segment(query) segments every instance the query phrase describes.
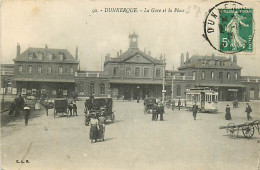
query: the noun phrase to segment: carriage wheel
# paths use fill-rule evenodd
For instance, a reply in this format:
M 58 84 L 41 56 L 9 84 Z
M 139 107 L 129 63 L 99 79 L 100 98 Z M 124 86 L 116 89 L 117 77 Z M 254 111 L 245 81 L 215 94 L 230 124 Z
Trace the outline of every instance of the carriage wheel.
M 228 135 L 232 138 L 237 138 L 239 130 L 238 129 L 237 125 L 234 123 L 229 123 L 227 126 L 227 127 L 226 131 Z
M 254 126 L 253 125 L 249 125 L 247 122 L 242 128 L 243 135 L 247 138 L 252 138 L 252 137 L 254 134 Z
M 111 122 L 113 123 L 115 119 L 115 117 L 113 113 L 111 117 Z

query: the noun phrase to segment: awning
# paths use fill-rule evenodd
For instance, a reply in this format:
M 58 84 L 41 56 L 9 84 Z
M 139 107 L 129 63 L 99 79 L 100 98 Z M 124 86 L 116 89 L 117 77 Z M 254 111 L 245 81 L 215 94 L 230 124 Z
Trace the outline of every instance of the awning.
M 217 84 L 206 83 L 202 83 L 200 84 L 196 84 L 196 86 L 211 87 L 238 87 L 236 88 L 243 87 L 247 87 L 245 85 L 241 84 L 223 84 L 225 83 L 221 84 L 219 84 L 215 83 Z
M 50 78 L 22 78 L 18 77 L 17 79 L 17 77 L 13 79 L 16 81 L 27 82 L 56 82 L 71 83 L 75 83 L 75 79 L 64 79 L 56 78 L 58 79 Z

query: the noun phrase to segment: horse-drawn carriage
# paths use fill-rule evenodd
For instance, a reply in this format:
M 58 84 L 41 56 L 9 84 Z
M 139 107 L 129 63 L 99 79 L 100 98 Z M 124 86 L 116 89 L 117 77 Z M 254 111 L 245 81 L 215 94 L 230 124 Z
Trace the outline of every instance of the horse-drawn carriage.
M 106 121 L 109 120 L 113 123 L 115 119 L 115 116 L 113 111 L 112 110 L 113 106 L 113 102 L 112 98 L 97 98 L 93 99 L 89 98 L 91 99 L 87 99 L 85 103 L 85 124 L 86 126 L 89 125 L 90 118 L 90 114 L 94 112 L 95 112 L 97 116 L 98 118 L 101 114 L 106 117 Z
M 65 113 L 67 117 L 68 115 L 67 107 L 68 105 L 68 100 L 65 98 L 56 98 L 58 99 L 54 99 L 54 119 L 59 113 L 63 115 L 60 116 L 64 116 Z
M 156 98 L 151 98 L 153 97 L 149 98 L 146 98 L 144 101 L 144 113 L 152 113 L 152 110 L 153 106 L 156 102 Z

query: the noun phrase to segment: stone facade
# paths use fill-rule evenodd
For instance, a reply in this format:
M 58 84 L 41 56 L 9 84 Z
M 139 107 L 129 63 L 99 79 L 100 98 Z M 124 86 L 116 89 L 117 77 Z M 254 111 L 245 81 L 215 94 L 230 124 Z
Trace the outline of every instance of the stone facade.
M 77 72 L 78 63 L 77 58 L 77 52 L 75 58 L 65 49 L 49 49 L 47 45 L 43 48 L 27 48 L 24 52 L 20 54 L 20 47 L 18 44 L 17 49 L 17 56 L 14 60 L 14 82 L 15 80 L 14 88 L 17 88 L 17 93 L 24 95 L 34 95 L 39 96 L 43 93 L 45 93 L 49 96 L 55 96 L 59 95 L 64 96 L 70 96 L 74 92 L 75 86 L 75 72 Z
M 158 58 L 152 57 L 150 52 L 140 51 L 138 45 L 138 35 L 134 33 L 129 35 L 129 47 L 125 52 L 119 51 L 115 57 L 110 57 L 109 53 L 105 56 L 104 71 L 83 71 L 78 70 L 78 49 L 76 48 L 75 59 L 66 49 L 49 49 L 46 44 L 46 48 L 29 48 L 20 54 L 20 45 L 17 46 L 17 55 L 14 60 L 14 64 L 1 64 L 1 95 L 15 95 L 19 94 L 28 95 L 39 95 L 46 92 L 50 97 L 56 97 L 58 92 L 69 97 L 74 94 L 87 97 L 93 95 L 96 97 L 111 97 L 131 100 L 139 98 L 143 99 L 146 97 L 162 97 L 162 87 L 164 75 L 165 81 L 166 98 L 185 99 L 186 91 L 191 88 L 198 87 L 208 87 L 219 92 L 219 101 L 231 101 L 236 98 L 241 101 L 254 100 L 260 99 L 260 77 L 245 76 L 241 76 L 241 68 L 237 64 L 237 58 L 235 55 L 231 58 L 227 58 L 218 56 L 190 56 L 187 52 L 185 60 L 183 54 L 181 55 L 180 66 L 177 70 L 165 70 L 164 56 L 162 55 Z

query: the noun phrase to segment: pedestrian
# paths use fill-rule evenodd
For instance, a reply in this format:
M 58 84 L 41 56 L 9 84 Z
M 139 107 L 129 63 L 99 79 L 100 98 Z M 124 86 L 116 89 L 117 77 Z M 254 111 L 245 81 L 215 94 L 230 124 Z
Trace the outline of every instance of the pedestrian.
M 104 112 L 101 112 L 99 119 L 98 117 L 99 123 L 99 138 L 98 136 L 99 140 L 100 140 L 104 141 L 105 131 L 105 123 L 106 119 L 104 115 Z
M 28 120 L 30 116 L 30 109 L 26 104 L 24 108 L 23 107 L 24 112 L 25 124 L 26 127 L 28 124 Z
M 72 101 L 69 101 L 68 106 L 68 108 L 70 116 L 72 116 L 72 110 L 73 106 Z
M 178 103 L 178 108 L 180 111 L 181 104 L 181 100 L 179 98 Z
M 15 116 L 17 116 L 15 117 L 20 116 L 20 112 L 21 108 L 20 103 L 20 99 L 19 98 L 15 98 L 14 100 L 14 104 Z
M 226 110 L 225 119 L 227 120 L 231 120 L 232 118 L 231 117 L 230 106 L 228 105 L 226 106 Z
M 50 108 L 49 104 L 48 103 L 47 101 L 44 105 L 46 111 L 47 117 L 48 115 L 48 111 Z
M 96 119 L 96 115 L 93 111 L 90 116 L 91 117 L 90 120 L 90 126 L 91 124 L 90 128 L 90 132 L 89 135 L 91 142 L 91 143 L 96 142 L 98 138 L 99 124 L 97 117 Z
M 174 110 L 175 106 L 175 102 L 176 101 L 172 100 L 172 110 Z
M 158 109 L 157 103 L 154 103 L 153 107 L 152 108 L 152 121 L 156 121 L 157 119 L 156 120 Z
M 74 99 L 72 103 L 73 107 L 72 105 L 73 112 L 73 116 L 76 116 L 74 115 L 78 116 L 77 113 L 77 109 L 76 100 Z
M 163 121 L 164 107 L 162 103 L 160 103 L 159 106 L 158 110 L 160 111 L 158 111 L 160 115 L 160 121 Z
M 12 104 L 9 106 L 9 115 L 13 115 L 15 108 L 15 107 L 14 103 L 10 103 Z
M 197 102 L 195 102 L 192 108 L 194 120 L 196 120 L 196 117 L 198 109 L 198 105 L 195 103 Z
M 246 108 L 245 112 L 247 113 L 247 118 L 248 120 L 252 120 L 252 116 L 251 118 L 250 114 L 252 111 L 251 107 L 248 102 L 247 104 L 246 102 Z

